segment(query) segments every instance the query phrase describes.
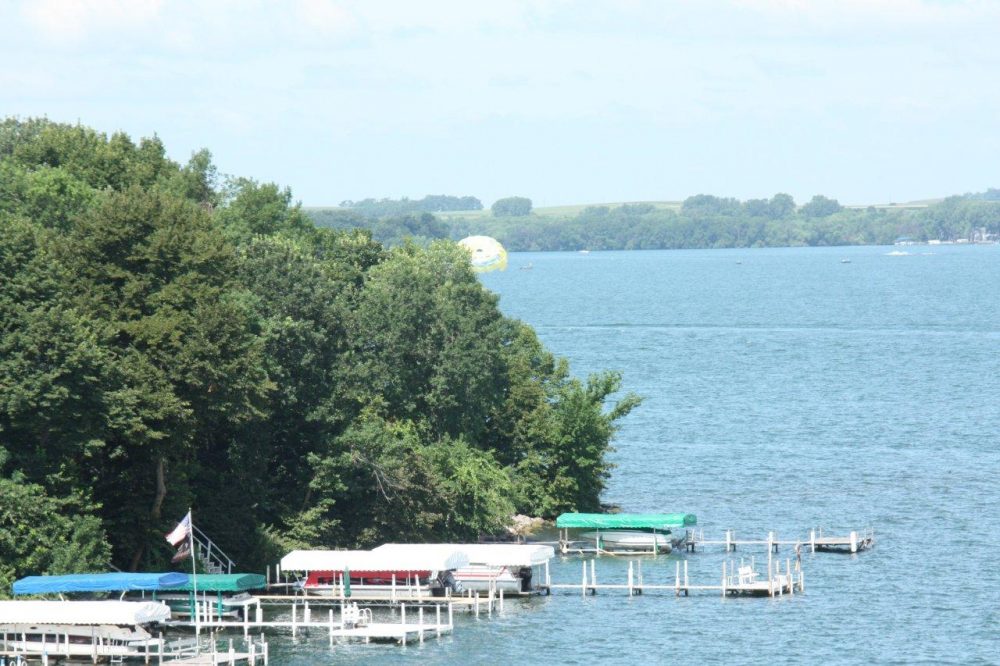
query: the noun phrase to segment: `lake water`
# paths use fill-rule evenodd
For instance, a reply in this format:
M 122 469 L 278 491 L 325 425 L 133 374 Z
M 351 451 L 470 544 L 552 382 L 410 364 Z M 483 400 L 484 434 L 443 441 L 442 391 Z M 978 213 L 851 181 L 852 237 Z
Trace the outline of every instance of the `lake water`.
M 812 526 L 838 532 L 874 526 L 876 549 L 858 555 L 804 554 L 806 594 L 776 599 L 723 599 L 711 593 L 682 598 L 660 593 L 630 599 L 620 591 L 589 597 L 563 592 L 550 597 L 507 603 L 503 618 L 457 618 L 455 635 L 420 645 L 339 645 L 329 649 L 324 640 L 272 638 L 273 664 L 414 662 L 439 663 L 668 662 L 763 664 L 814 661 L 824 663 L 1000 663 L 1000 296 L 1000 245 L 839 248 L 512 254 L 508 271 L 483 275 L 484 285 L 501 295 L 501 310 L 532 325 L 550 350 L 569 358 L 576 375 L 611 368 L 623 372 L 625 389 L 641 395 L 645 402 L 622 422 L 613 459 L 617 466 L 604 497 L 626 511 L 694 512 L 707 537 L 720 539 L 727 528 L 749 539 L 773 530 L 786 539 L 804 536 Z M 726 555 L 720 549 L 644 560 L 646 582 L 672 582 L 676 560 L 687 559 L 692 582 L 716 584 Z M 597 563 L 600 582 L 625 582 L 626 562 L 604 557 Z M 552 565 L 553 582 L 579 582 L 580 559 L 568 558 Z

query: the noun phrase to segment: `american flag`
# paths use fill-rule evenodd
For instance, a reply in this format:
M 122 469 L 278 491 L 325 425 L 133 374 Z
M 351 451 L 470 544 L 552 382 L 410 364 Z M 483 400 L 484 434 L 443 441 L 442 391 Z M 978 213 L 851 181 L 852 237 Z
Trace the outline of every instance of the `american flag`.
M 190 510 L 177 525 L 172 532 L 166 535 L 166 539 L 171 545 L 176 546 L 186 540 L 191 531 L 191 514 Z

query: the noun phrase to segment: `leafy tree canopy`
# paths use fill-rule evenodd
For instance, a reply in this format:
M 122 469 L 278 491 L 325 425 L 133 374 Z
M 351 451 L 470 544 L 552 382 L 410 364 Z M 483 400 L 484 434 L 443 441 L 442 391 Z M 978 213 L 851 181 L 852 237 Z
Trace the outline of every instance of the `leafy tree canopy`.
M 246 569 L 259 568 L 292 547 L 373 545 L 383 540 L 461 540 L 504 528 L 515 510 L 548 516 L 566 509 L 596 510 L 609 467 L 605 458 L 618 420 L 638 402 L 631 394 L 606 407 L 620 383 L 608 373 L 583 382 L 571 378 L 566 363 L 546 352 L 528 326 L 504 317 L 471 270 L 466 254 L 446 239 L 451 227 L 424 211 L 377 222 L 373 232 L 348 228 L 363 216 L 342 211 L 333 225 L 314 226 L 286 188 L 245 178 L 219 179 L 208 150 L 197 151 L 186 164 L 173 162 L 157 138 L 141 140 L 43 120 L 0 122 L 0 591 L 21 574 L 107 569 L 163 569 L 173 554 L 161 536 L 192 506 L 196 522 Z M 479 203 L 427 197 L 431 207 Z M 399 244 L 388 251 L 378 240 Z
M 529 198 L 516 196 L 498 199 L 491 207 L 491 211 L 495 217 L 505 217 L 526 216 L 530 214 L 532 209 L 532 202 Z

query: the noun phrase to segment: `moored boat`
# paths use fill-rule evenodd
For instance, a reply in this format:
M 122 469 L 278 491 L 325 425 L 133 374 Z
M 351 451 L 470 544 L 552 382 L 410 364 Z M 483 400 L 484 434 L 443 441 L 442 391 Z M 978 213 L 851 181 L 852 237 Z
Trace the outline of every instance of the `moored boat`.
M 249 592 L 267 587 L 265 577 L 259 574 L 243 574 L 201 574 L 190 576 L 185 584 L 166 591 L 152 591 L 152 599 L 162 601 L 169 605 L 175 617 L 193 617 L 195 609 L 199 607 L 212 616 L 222 618 L 239 618 L 246 614 L 249 606 L 259 605 L 259 599 Z
M 655 546 L 658 551 L 664 553 L 671 552 L 673 545 L 673 536 L 671 532 L 657 532 L 637 530 L 608 530 L 603 532 L 599 531 L 585 532 L 580 534 L 581 538 L 592 541 L 603 550 L 614 551 L 652 551 Z
M 44 654 L 54 657 L 84 657 L 95 660 L 137 655 L 139 649 L 157 652 L 162 642 L 152 634 L 152 626 L 170 619 L 170 609 L 164 604 L 155 602 L 103 601 L 69 601 L 17 600 L 13 601 L 0 601 L 0 653 L 12 655 L 21 654 Z
M 307 595 L 387 599 L 403 595 L 420 597 L 445 595 L 459 590 L 454 577 L 454 570 L 469 564 L 468 558 L 463 552 L 450 548 L 396 552 L 317 550 L 299 550 L 288 553 L 281 561 L 282 571 L 305 573 L 305 578 L 299 580 L 298 587 Z
M 578 536 L 593 543 L 595 552 L 620 553 L 667 553 L 684 538 L 683 530 L 696 524 L 696 517 L 692 514 L 682 513 L 660 514 L 602 514 L 564 513 L 557 518 L 556 525 L 560 530 L 560 544 L 564 553 L 570 550 L 569 530 L 587 529 Z
M 554 550 L 551 546 L 535 544 L 387 544 L 377 548 L 372 552 L 409 552 L 436 549 L 455 549 L 464 552 L 468 557 L 469 564 L 454 570 L 454 577 L 462 590 L 487 592 L 491 589 L 517 595 L 534 593 L 543 587 L 546 580 L 549 560 L 554 556 Z

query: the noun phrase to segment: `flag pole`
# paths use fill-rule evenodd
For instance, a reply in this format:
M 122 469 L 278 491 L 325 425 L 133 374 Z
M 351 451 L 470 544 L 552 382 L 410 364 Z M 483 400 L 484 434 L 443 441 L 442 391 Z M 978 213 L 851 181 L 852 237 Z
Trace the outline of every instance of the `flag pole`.
M 194 535 L 194 529 L 192 509 L 189 506 L 189 533 L 190 547 L 192 566 L 192 580 L 194 599 L 195 603 L 193 608 L 195 615 L 194 619 L 195 623 L 196 635 L 200 635 L 200 628 L 198 606 L 198 596 L 196 566 L 196 559 Z

